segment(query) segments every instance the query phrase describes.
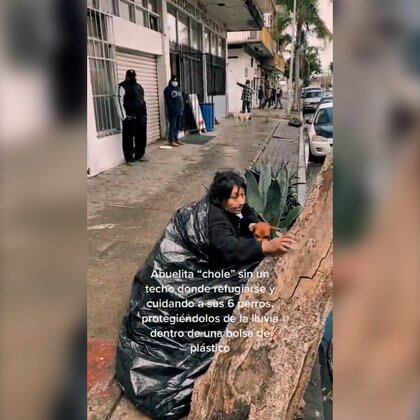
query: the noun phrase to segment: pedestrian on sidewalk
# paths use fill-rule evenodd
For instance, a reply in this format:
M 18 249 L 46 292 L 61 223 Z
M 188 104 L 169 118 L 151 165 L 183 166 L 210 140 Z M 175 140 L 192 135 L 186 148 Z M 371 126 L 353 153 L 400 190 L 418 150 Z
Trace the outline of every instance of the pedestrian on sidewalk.
M 274 104 L 275 100 L 275 89 L 273 84 L 268 90 L 268 109 Z
M 122 123 L 122 145 L 124 157 L 127 164 L 131 166 L 137 161 L 144 161 L 149 160 L 144 157 L 147 141 L 147 106 L 144 97 L 144 88 L 137 82 L 135 70 L 127 70 L 125 80 L 118 85 L 117 97 L 119 106 L 117 107 Z
M 250 80 L 246 80 L 245 85 L 238 82 L 237 81 L 237 85 L 243 88 L 241 97 L 242 103 L 242 113 L 246 112 L 251 113 L 251 106 L 252 96 L 254 92 L 254 91 L 250 86 Z
M 176 76 L 172 76 L 167 87 L 164 89 L 164 96 L 166 108 L 166 114 L 169 128 L 168 131 L 168 144 L 174 147 L 178 147 L 184 144 L 184 143 L 178 140 L 178 135 L 182 128 L 182 118 L 185 106 L 184 102 L 183 93 L 181 90 Z
M 276 100 L 275 109 L 277 109 L 277 105 L 279 105 L 279 109 L 283 109 L 283 108 L 282 104 L 281 99 L 283 95 L 283 92 L 281 88 L 282 87 L 278 87 L 276 93 Z
M 259 109 L 263 109 L 264 103 L 264 99 L 265 95 L 263 86 L 261 85 L 260 84 L 258 91 Z

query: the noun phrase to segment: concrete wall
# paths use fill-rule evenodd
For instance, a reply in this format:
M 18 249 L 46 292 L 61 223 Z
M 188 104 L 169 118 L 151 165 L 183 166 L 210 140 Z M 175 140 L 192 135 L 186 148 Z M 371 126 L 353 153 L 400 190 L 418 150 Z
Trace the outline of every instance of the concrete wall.
M 228 57 L 239 57 L 237 58 L 228 58 L 227 69 L 227 85 L 229 101 L 228 102 L 228 112 L 237 112 L 241 110 L 242 104 L 241 98 L 242 88 L 235 83 L 245 83 L 246 78 L 252 80 L 254 77 L 254 69 L 256 69 L 257 63 L 254 58 L 254 67 L 251 67 L 251 56 L 245 53 L 242 48 L 234 48 L 236 49 L 229 48 Z M 257 105 L 253 99 L 252 106 Z
M 241 42 L 247 41 L 252 38 L 251 37 L 251 31 L 235 31 L 231 32 L 227 32 L 227 39 L 228 43 Z M 252 32 L 257 32 L 257 39 L 260 39 L 260 32 L 262 31 L 254 31 Z
M 162 55 L 162 34 L 158 32 L 143 27 L 118 17 L 113 17 L 114 32 L 116 47 L 122 47 L 147 53 L 157 55 Z
M 215 117 L 218 119 L 226 117 L 227 112 L 226 109 L 226 96 L 224 95 L 219 95 L 217 96 L 213 96 L 213 100 L 215 112 Z M 210 95 L 210 99 L 212 98 Z

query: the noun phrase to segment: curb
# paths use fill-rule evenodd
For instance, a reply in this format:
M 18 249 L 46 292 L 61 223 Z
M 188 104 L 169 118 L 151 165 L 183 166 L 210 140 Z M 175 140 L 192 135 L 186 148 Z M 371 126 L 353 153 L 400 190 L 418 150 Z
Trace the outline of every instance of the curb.
M 298 180 L 297 189 L 298 199 L 299 203 L 303 206 L 306 200 L 307 194 L 307 189 L 306 166 L 305 149 L 304 134 L 304 128 L 303 113 L 300 109 L 300 118 L 302 122 L 302 125 L 299 130 L 299 140 L 298 173 Z
M 264 144 L 260 149 L 257 154 L 255 158 L 251 161 L 251 163 L 248 168 L 249 168 L 256 163 L 266 148 L 269 142 L 273 136 L 275 131 L 279 125 L 281 121 L 281 119 L 278 119 L 273 129 L 266 139 L 265 138 Z

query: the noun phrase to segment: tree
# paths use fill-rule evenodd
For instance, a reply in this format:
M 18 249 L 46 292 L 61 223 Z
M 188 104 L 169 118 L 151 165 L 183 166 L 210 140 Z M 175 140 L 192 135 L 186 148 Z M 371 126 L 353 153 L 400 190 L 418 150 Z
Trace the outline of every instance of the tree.
M 277 13 L 277 20 L 274 27 L 273 33 L 273 37 L 276 42 L 279 51 L 283 51 L 287 45 L 291 43 L 291 38 L 290 34 L 286 33 L 287 28 L 291 25 L 291 16 L 289 12 L 285 9 Z
M 304 81 L 304 85 L 308 85 L 310 81 L 310 77 L 312 73 L 318 73 L 318 74 L 322 72 L 322 68 L 321 61 L 319 55 L 319 48 L 311 46 L 305 48 L 301 57 L 301 76 Z
M 296 4 L 296 31 L 295 54 L 295 80 L 299 80 L 301 56 L 305 38 L 307 33 L 311 33 L 315 34 L 317 38 L 326 41 L 332 40 L 332 34 L 320 16 L 319 9 L 319 0 L 298 0 Z M 279 5 L 284 5 L 289 16 L 291 16 L 293 12 L 293 0 L 277 0 Z M 293 108 L 295 111 L 298 107 L 298 93 L 299 87 L 295 82 Z
M 272 308 L 238 305 L 233 316 L 248 316 L 248 321 L 229 324 L 230 338 L 226 333 L 219 345 L 230 346 L 230 351 L 226 353 L 220 352 L 216 354 L 206 374 L 197 381 L 194 389 L 189 420 L 214 420 L 223 418 L 256 420 L 261 419 L 273 419 L 292 420 L 297 411 L 310 378 L 312 368 L 322 336 L 326 318 L 332 307 L 332 188 L 333 172 L 332 157 L 327 157 L 316 184 L 313 188 L 300 219 L 293 229 L 298 238 L 298 249 L 277 260 L 270 257 L 265 258 L 257 270 L 269 272 L 269 277 L 262 280 L 253 277 L 247 285 L 269 285 L 277 287 L 274 294 L 243 294 L 239 302 L 270 302 Z M 250 320 L 253 315 L 278 316 L 278 322 L 257 322 Z M 241 331 L 252 331 L 254 336 L 234 337 Z M 256 336 L 256 332 L 261 331 L 262 325 L 264 331 L 270 331 L 270 336 Z

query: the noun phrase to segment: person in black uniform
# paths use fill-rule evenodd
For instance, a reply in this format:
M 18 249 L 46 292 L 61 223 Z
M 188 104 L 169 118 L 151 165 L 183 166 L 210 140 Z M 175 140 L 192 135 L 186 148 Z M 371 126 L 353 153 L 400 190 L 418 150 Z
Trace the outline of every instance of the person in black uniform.
M 144 161 L 149 160 L 144 157 L 147 140 L 147 108 L 144 96 L 144 88 L 137 82 L 135 70 L 127 70 L 125 80 L 118 85 L 118 92 L 117 96 L 119 105 L 118 109 L 122 120 L 122 146 L 125 160 L 128 165 L 134 165 L 136 161 Z
M 265 255 L 281 255 L 287 252 L 295 242 L 295 236 L 289 233 L 268 241 L 258 242 L 253 236 L 252 230 L 253 224 L 260 221 L 253 211 L 246 203 L 246 184 L 244 178 L 232 171 L 216 173 L 208 194 L 210 203 L 208 215 L 209 245 L 209 257 L 211 265 L 216 268 L 221 268 L 261 261 Z
M 164 96 L 166 107 L 166 111 L 168 122 L 168 143 L 173 147 L 178 147 L 185 144 L 178 139 L 178 135 L 182 128 L 182 119 L 184 112 L 185 105 L 184 100 L 184 95 L 180 87 L 176 76 L 172 76 L 167 86 L 164 91 Z

